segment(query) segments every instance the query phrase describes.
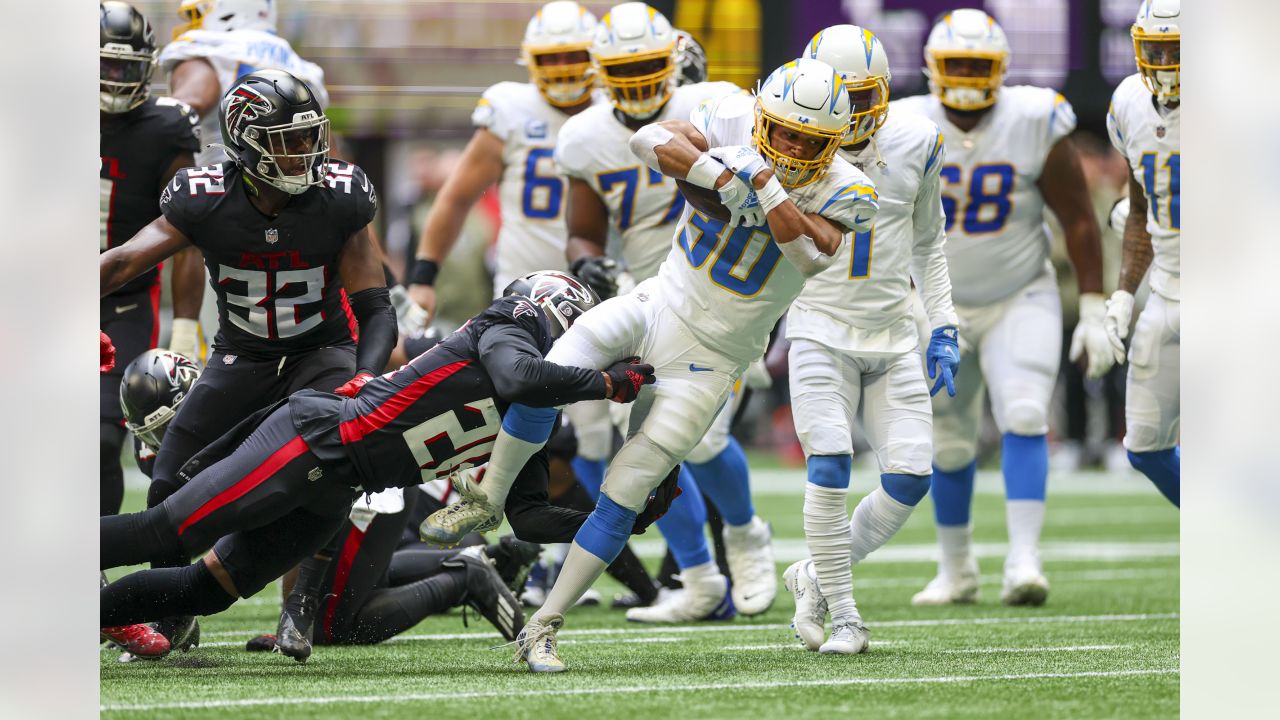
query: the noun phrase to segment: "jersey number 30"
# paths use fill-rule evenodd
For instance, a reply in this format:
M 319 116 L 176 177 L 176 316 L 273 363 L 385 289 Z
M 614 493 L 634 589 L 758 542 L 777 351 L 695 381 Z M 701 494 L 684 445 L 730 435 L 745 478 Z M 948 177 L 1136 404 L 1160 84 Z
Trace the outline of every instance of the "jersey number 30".
M 681 232 L 678 241 L 693 268 L 702 268 L 713 253 L 715 257 L 708 272 L 713 283 L 735 294 L 746 297 L 757 296 L 781 259 L 781 252 L 766 228 L 735 226 L 722 243 L 720 237 L 727 226 L 724 222 L 693 212 L 688 224 Z

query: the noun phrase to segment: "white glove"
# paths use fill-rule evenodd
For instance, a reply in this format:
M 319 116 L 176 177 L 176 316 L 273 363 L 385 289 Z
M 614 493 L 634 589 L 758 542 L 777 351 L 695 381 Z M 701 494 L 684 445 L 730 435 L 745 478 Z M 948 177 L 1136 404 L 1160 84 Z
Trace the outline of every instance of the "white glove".
M 203 362 L 200 352 L 201 342 L 199 324 L 197 320 L 186 318 L 174 318 L 172 325 L 170 342 L 168 349 L 172 352 L 180 354 L 196 362 Z
M 1123 236 L 1124 231 L 1130 211 L 1130 199 L 1126 196 L 1116 201 L 1112 207 L 1108 217 L 1108 223 L 1110 228 L 1115 232 Z
M 1098 378 L 1105 374 L 1116 362 L 1107 331 L 1104 327 L 1104 318 L 1106 314 L 1106 300 L 1101 293 L 1085 293 L 1079 297 L 1079 320 L 1072 337 L 1069 353 L 1069 359 L 1074 362 L 1080 358 L 1082 354 L 1087 354 L 1087 377 Z
M 1115 364 L 1125 363 L 1126 353 L 1123 340 L 1128 336 L 1133 311 L 1134 297 L 1130 292 L 1118 290 L 1106 301 L 1106 311 L 1103 321 L 1106 334 L 1114 354 Z
M 709 155 L 719 161 L 735 175 L 750 187 L 755 176 L 769 167 L 761 155 L 751 146 L 740 145 L 713 148 L 708 151 Z
M 403 335 L 408 336 L 427 327 L 430 316 L 426 309 L 410 300 L 404 304 L 402 312 L 398 306 L 399 321 Z
M 723 186 L 717 190 L 722 204 L 730 213 L 729 226 L 736 226 L 740 224 L 750 227 L 764 226 L 766 222 L 765 212 L 761 206 L 756 192 L 747 184 L 735 175 Z

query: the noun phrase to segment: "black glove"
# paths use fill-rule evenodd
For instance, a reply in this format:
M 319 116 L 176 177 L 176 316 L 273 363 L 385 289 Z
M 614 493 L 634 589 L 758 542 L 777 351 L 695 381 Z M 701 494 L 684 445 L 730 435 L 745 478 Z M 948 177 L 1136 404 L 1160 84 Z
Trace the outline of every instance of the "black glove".
M 609 377 L 611 384 L 611 393 L 606 399 L 619 403 L 629 403 L 635 400 L 641 388 L 645 385 L 653 384 L 656 380 L 653 365 L 641 363 L 637 356 L 619 361 L 603 372 Z
M 681 465 L 676 465 L 660 485 L 656 488 L 642 511 L 637 516 L 632 529 L 632 534 L 643 534 L 650 525 L 665 515 L 676 498 L 682 494 L 682 490 L 678 486 L 678 479 Z
M 570 272 L 593 289 L 602 301 L 616 295 L 618 290 L 617 279 L 623 269 L 614 259 L 603 256 L 583 256 L 574 261 L 570 267 Z

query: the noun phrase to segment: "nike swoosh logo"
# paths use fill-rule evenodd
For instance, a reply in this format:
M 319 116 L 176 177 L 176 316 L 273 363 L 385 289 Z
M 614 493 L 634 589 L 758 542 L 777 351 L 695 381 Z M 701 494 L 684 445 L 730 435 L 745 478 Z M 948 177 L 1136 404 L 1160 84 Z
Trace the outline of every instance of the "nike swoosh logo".
M 855 224 L 863 224 L 869 222 L 872 218 L 863 218 L 860 216 L 855 216 Z
M 115 311 L 117 314 L 121 314 L 127 312 L 136 308 L 140 305 L 136 303 L 127 305 L 120 306 L 116 306 Z
M 689 372 L 704 372 L 713 371 L 713 368 L 709 367 L 698 367 L 693 363 L 689 363 Z

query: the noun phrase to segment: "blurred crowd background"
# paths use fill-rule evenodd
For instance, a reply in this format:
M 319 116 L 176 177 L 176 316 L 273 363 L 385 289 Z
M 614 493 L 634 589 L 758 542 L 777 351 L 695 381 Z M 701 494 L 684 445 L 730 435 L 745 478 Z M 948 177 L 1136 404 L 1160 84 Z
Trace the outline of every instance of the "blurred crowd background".
M 526 81 L 526 70 L 515 63 L 526 24 L 542 3 L 531 0 L 282 0 L 278 3 L 279 31 L 303 57 L 323 67 L 331 103 L 327 114 L 343 139 L 345 156 L 361 165 L 375 181 L 381 200 L 377 225 L 394 270 L 402 276 L 437 192 L 459 161 L 460 152 L 472 131 L 469 116 L 482 91 L 499 80 Z M 927 92 L 921 68 L 924 40 L 937 17 L 957 7 L 980 7 L 997 18 L 1010 38 L 1012 54 L 1008 83 L 1056 87 L 1073 104 L 1080 122 L 1075 137 L 1103 232 L 1106 294 L 1115 290 L 1121 239 L 1106 225 L 1110 207 L 1127 189 L 1128 166 L 1106 139 L 1104 119 L 1114 85 L 1135 70 L 1129 30 L 1138 0 L 728 0 L 648 0 L 679 27 L 693 34 L 707 50 L 711 80 L 729 80 L 749 90 L 769 70 L 794 57 L 816 31 L 837 23 L 857 23 L 877 33 L 889 51 L 895 98 Z M 1054 257 L 1064 300 L 1063 359 L 1051 423 L 1051 466 L 1058 472 L 1090 467 L 1120 469 L 1129 467 L 1118 441 L 1123 435 L 1124 368 L 1093 382 L 1064 357 L 1076 319 L 1076 284 L 1056 227 Z M 491 297 L 491 250 L 500 222 L 495 188 L 474 210 L 437 283 L 441 327 L 450 330 L 484 307 Z M 775 380 L 771 390 L 755 393 L 739 415 L 734 431 L 759 460 L 771 455 L 787 466 L 804 464 L 789 414 L 785 354 L 768 364 Z M 133 0 L 164 41 L 178 24 L 177 0 Z M 999 434 L 988 420 L 979 462 L 997 461 Z M 600 17 L 611 3 L 583 2 Z M 163 94 L 165 78 L 157 72 L 157 91 Z

